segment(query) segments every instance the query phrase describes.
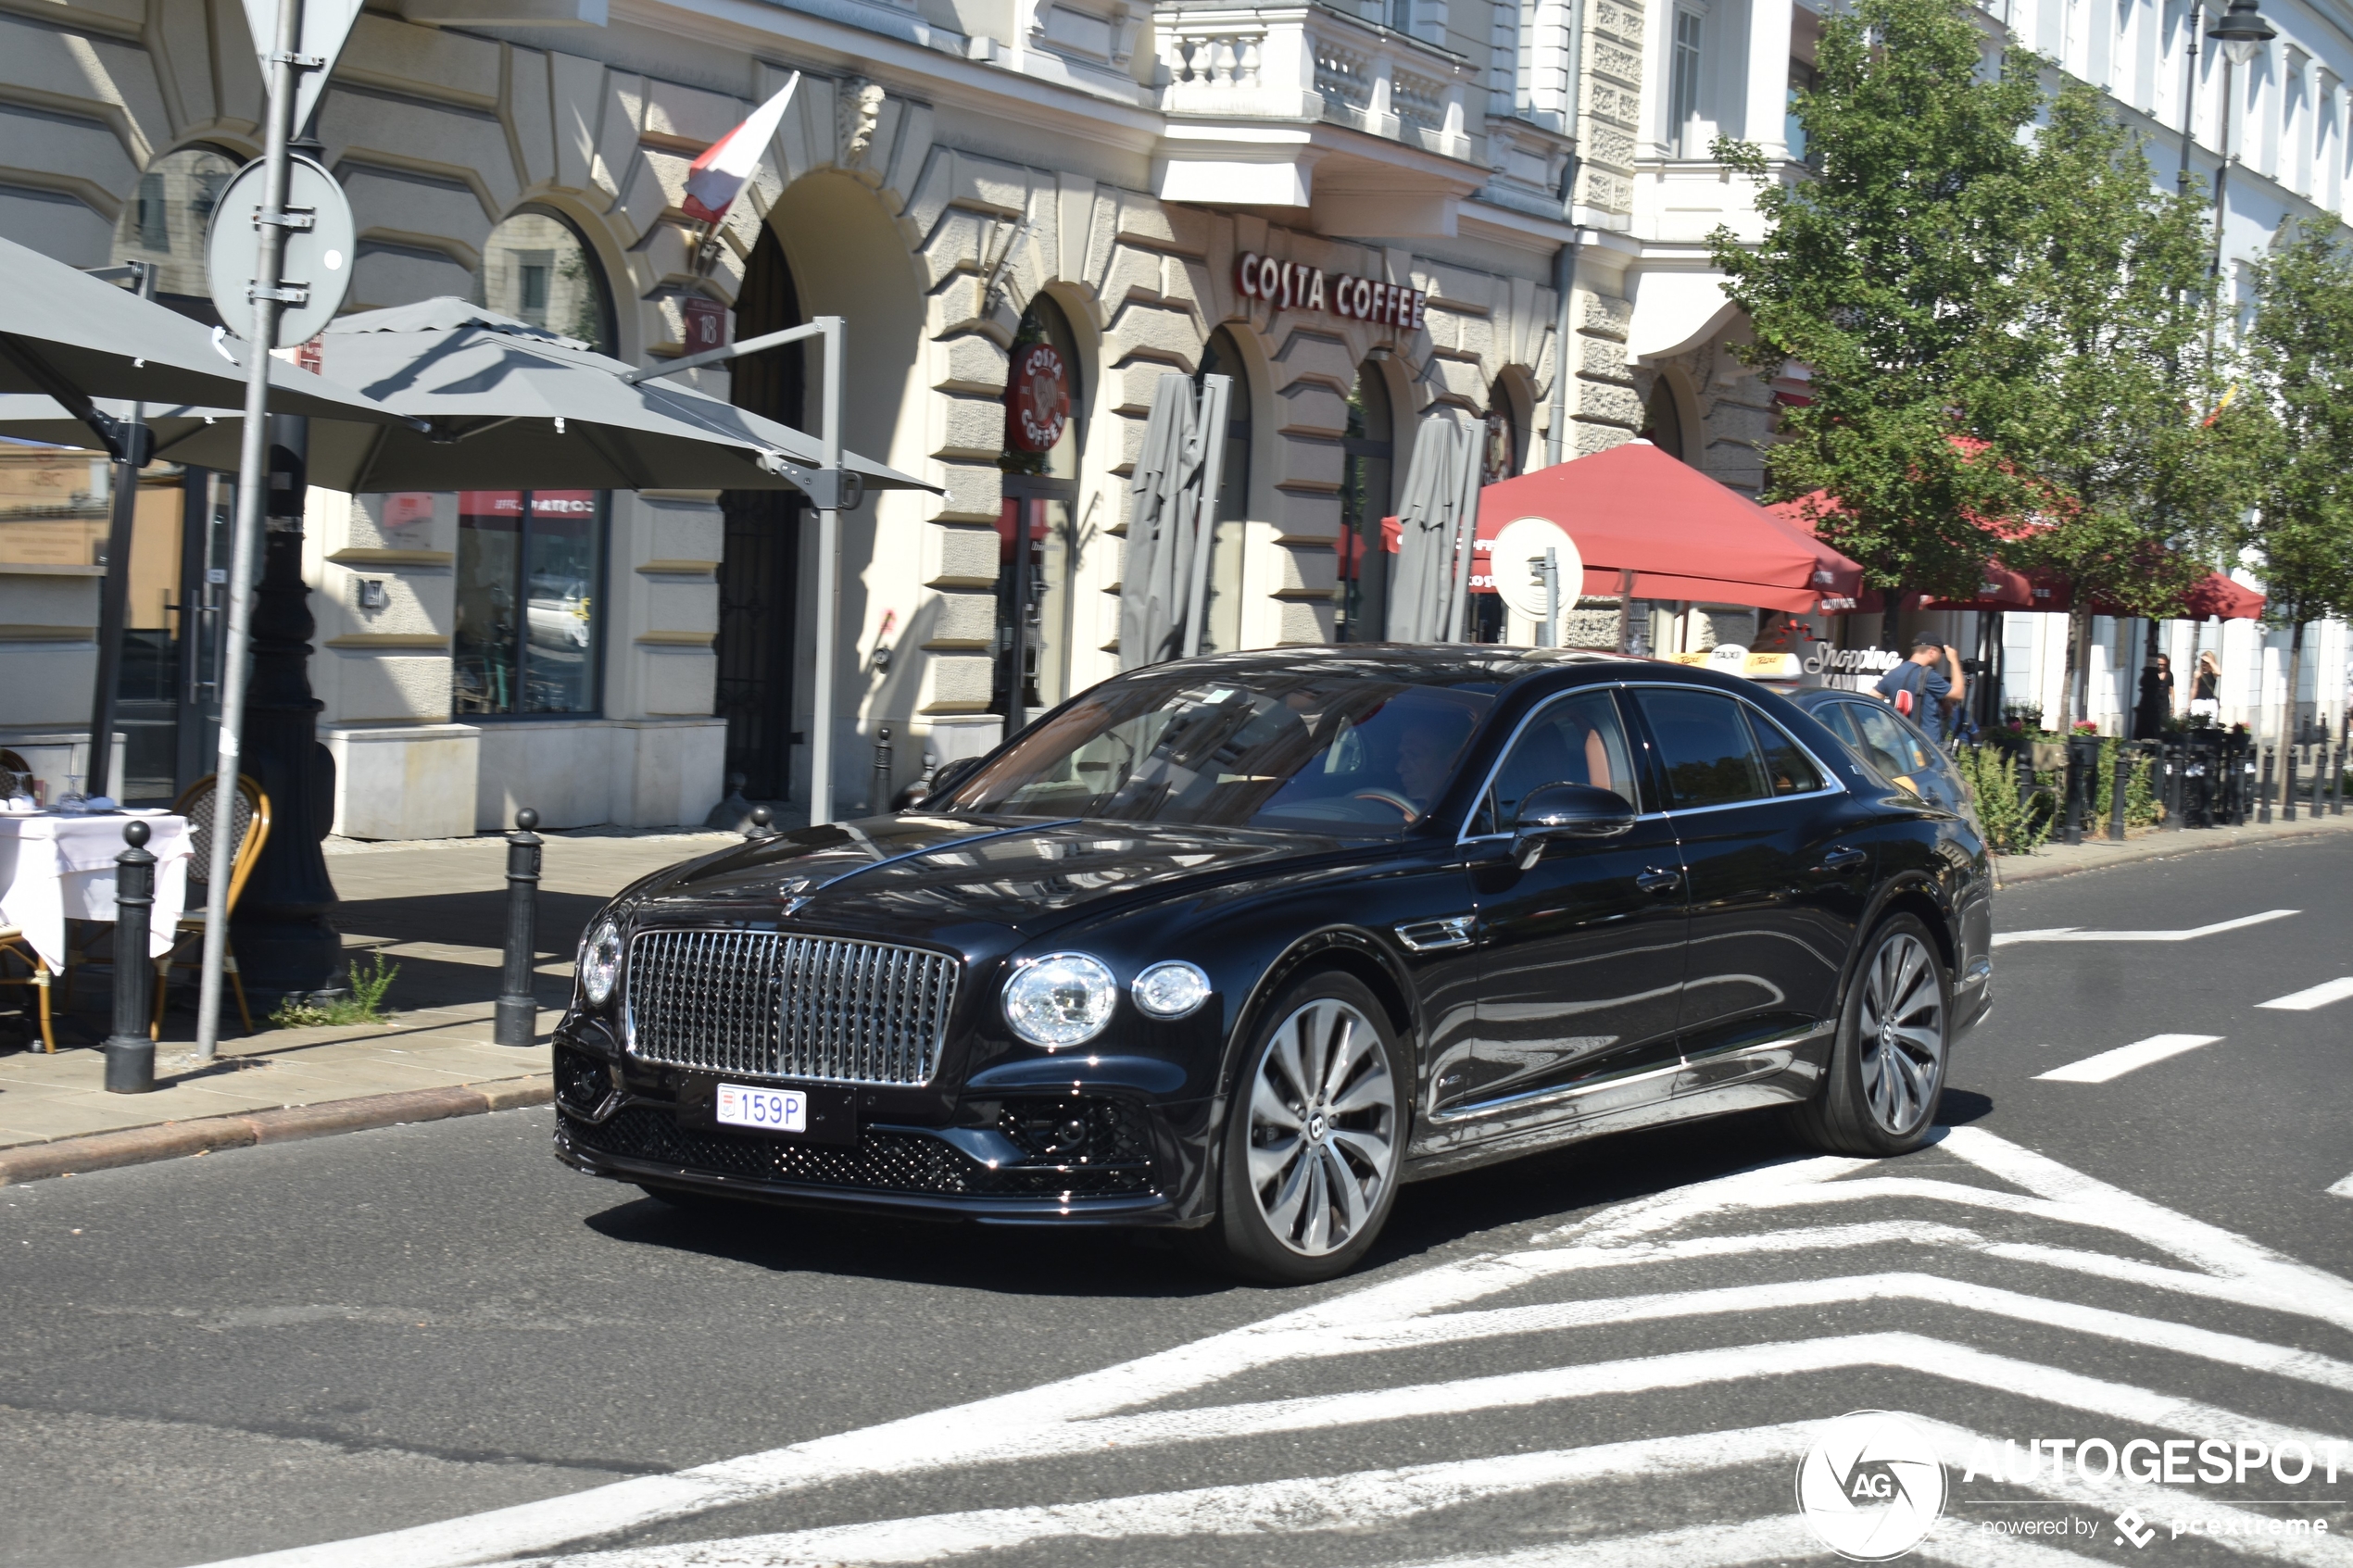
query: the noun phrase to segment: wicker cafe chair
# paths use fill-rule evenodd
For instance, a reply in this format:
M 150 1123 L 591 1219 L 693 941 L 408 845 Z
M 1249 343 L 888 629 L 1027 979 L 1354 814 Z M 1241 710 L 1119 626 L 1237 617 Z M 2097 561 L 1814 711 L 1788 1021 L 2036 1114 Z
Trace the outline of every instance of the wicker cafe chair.
M 172 970 L 200 972 L 205 932 L 218 774 L 209 774 L 197 781 L 175 802 L 174 812 L 187 819 L 193 853 L 187 875 L 187 906 L 179 922 L 172 949 L 155 960 L 157 980 L 150 1037 L 158 1036 Z M 233 914 L 239 897 L 267 839 L 271 823 L 271 802 L 251 776 L 238 775 L 232 822 L 238 840 L 233 851 L 225 910 Z M 247 1035 L 254 1027 L 233 947 L 225 950 L 223 968 L 234 992 Z
M 44 1050 L 53 1054 L 56 1048 L 52 1014 L 52 972 L 15 927 L 0 923 L 0 985 L 34 987 L 37 993 L 39 1024 Z M 24 759 L 11 750 L 0 749 L 0 795 L 13 794 L 20 781 L 30 781 L 33 771 Z M 20 963 L 26 972 L 22 976 L 11 972 Z

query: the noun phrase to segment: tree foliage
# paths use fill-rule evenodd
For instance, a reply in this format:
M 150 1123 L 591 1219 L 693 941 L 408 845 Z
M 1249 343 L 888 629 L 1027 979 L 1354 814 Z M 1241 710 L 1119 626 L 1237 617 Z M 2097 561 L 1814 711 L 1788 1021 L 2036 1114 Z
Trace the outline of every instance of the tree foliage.
M 1991 547 L 1982 520 L 2014 515 L 2028 495 L 2017 470 L 1979 458 L 1974 438 L 1995 438 L 2018 348 L 2003 329 L 2004 283 L 2019 267 L 2032 148 L 2024 136 L 2041 101 L 2034 57 L 2013 52 L 1989 75 L 1986 35 L 1969 0 L 1859 0 L 1823 20 L 1815 83 L 1794 105 L 1815 167 L 1812 177 L 1763 185 L 1756 199 L 1768 233 L 1754 250 L 1722 229 L 1712 243 L 1728 295 L 1751 317 L 1756 337 L 1742 353 L 1767 374 L 1793 360 L 1811 370 L 1811 403 L 1784 411 L 1780 440 L 1765 455 L 1772 493 L 1789 498 L 1824 491 L 1839 503 L 1815 520 L 1824 537 L 1866 565 L 1874 586 L 1973 590 Z M 1763 179 L 1767 168 L 1754 146 L 1721 142 L 1718 156 Z
M 2314 217 L 2288 234 L 2259 270 L 2258 304 L 2246 335 L 2251 413 L 2262 414 L 2254 492 L 2254 520 L 2240 540 L 2257 550 L 2271 617 L 2293 623 L 2353 614 L 2353 254 L 2337 239 L 2335 220 Z

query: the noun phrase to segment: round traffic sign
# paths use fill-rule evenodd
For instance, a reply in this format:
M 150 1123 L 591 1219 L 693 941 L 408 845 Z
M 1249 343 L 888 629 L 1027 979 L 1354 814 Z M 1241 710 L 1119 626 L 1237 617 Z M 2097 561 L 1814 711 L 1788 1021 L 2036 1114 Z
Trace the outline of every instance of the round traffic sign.
M 282 306 L 273 347 L 287 347 L 308 341 L 335 315 L 346 295 L 355 256 L 356 232 L 348 200 L 331 173 L 310 158 L 291 157 L 287 204 L 290 216 L 308 219 L 310 226 L 288 228 L 278 285 L 305 292 L 306 298 Z M 264 164 L 258 159 L 235 174 L 215 207 L 207 246 L 208 282 L 215 307 L 229 332 L 240 337 L 251 336 L 254 307 L 250 293 L 258 270 L 260 232 L 256 220 L 264 194 Z
M 1583 569 L 1580 554 L 1567 533 L 1547 518 L 1520 518 L 1506 524 L 1497 533 L 1491 553 L 1491 571 L 1496 591 L 1512 609 L 1526 617 L 1541 619 L 1545 610 L 1545 595 L 1541 569 L 1548 547 L 1555 553 L 1558 566 L 1560 608 L 1573 608 L 1582 589 Z

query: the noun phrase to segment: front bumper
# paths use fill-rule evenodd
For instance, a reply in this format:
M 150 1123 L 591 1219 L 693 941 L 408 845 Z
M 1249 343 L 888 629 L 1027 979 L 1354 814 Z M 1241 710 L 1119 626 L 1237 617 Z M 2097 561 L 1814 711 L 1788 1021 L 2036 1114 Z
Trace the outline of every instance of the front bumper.
M 851 1143 L 819 1143 L 719 1128 L 684 1110 L 671 1073 L 646 1077 L 558 1042 L 556 1157 L 574 1169 L 612 1179 L 775 1203 L 1007 1224 L 1183 1225 L 1201 1223 L 1204 1187 L 1207 1106 L 1083 1093 L 977 1097 L 959 1101 L 950 1125 L 867 1122 Z

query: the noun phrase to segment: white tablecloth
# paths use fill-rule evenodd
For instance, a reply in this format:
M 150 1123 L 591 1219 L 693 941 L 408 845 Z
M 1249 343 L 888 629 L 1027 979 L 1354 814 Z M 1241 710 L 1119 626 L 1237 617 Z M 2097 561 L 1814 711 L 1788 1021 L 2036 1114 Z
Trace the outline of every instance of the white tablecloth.
M 69 816 L 48 813 L 19 815 L 0 813 L 0 922 L 18 927 L 54 972 L 65 968 L 67 919 L 115 922 L 116 856 L 127 847 L 121 834 L 128 818 L 120 815 Z M 146 847 L 157 859 L 149 957 L 159 957 L 170 950 L 185 901 L 191 845 L 185 818 L 168 814 L 143 817 L 152 834 Z

